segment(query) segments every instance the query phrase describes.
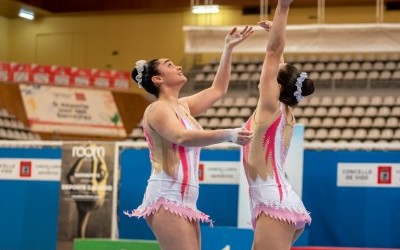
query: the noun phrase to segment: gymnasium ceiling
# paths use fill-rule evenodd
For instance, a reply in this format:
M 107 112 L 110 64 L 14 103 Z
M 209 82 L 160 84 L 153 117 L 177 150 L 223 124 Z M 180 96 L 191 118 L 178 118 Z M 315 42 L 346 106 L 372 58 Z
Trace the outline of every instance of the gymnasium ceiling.
M 0 0 L 0 16 L 4 16 L 8 18 L 16 18 L 20 7 L 27 7 L 34 10 L 38 17 L 43 16 L 94 13 L 104 12 L 139 11 L 166 11 L 174 9 L 190 8 L 191 0 Z M 243 8 L 248 7 L 260 7 L 260 0 L 213 0 L 213 4 L 232 6 L 239 6 Z M 351 5 L 355 6 L 360 5 L 376 5 L 376 0 L 325 0 L 326 6 L 346 6 Z M 291 6 L 298 7 L 317 6 L 317 0 L 295 0 Z M 276 6 L 277 0 L 268 0 L 269 6 Z M 204 5 L 205 0 L 192 0 Z M 385 0 L 385 3 L 390 2 L 400 2 L 399 0 Z

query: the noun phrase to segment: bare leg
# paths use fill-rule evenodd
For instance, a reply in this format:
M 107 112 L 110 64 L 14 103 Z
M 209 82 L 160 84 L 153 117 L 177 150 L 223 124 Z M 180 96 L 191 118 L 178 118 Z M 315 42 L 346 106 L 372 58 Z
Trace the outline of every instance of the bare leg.
M 254 234 L 253 250 L 290 250 L 292 245 L 293 238 L 295 233 L 295 227 L 289 223 L 272 218 L 262 213 L 256 220 L 256 226 Z
M 201 234 L 200 227 L 200 223 L 198 222 L 196 226 L 197 242 L 198 247 L 199 245 L 199 249 L 201 249 Z
M 78 206 L 78 236 L 82 238 L 85 238 L 86 236 L 86 231 L 88 223 L 90 212 L 87 211 L 82 209 Z
M 303 228 L 296 230 L 294 236 L 293 235 L 292 246 L 294 243 L 300 236 L 304 231 L 304 228 Z
M 155 235 L 162 250 L 200 250 L 200 231 L 199 222 L 191 222 L 183 218 L 178 215 L 173 214 L 161 207 L 157 212 L 146 219 L 147 222 L 150 227 Z

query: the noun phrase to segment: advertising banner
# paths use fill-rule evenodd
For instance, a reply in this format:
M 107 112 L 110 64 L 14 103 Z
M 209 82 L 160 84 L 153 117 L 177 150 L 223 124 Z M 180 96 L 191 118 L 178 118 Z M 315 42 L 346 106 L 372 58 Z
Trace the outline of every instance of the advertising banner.
M 400 187 L 400 164 L 390 163 L 338 163 L 337 180 L 337 185 L 344 187 Z
M 115 198 L 113 194 L 117 184 L 114 180 L 116 173 L 114 169 L 114 156 L 115 144 L 107 142 L 72 142 L 63 144 L 62 154 L 61 186 L 58 237 L 60 242 L 71 242 L 76 238 L 108 238 L 112 237 L 113 202 Z
M 0 158 L 0 180 L 23 180 L 27 181 L 32 180 L 39 181 L 60 181 L 60 168 L 61 162 L 60 160 L 46 159 L 34 159 Z
M 239 170 L 241 166 L 241 161 L 202 161 L 199 166 L 199 182 L 202 184 L 239 184 Z
M 22 98 L 31 130 L 37 132 L 60 133 L 108 136 L 117 137 L 125 137 L 126 133 L 120 116 L 118 110 L 111 92 L 104 90 L 97 90 L 77 88 L 57 87 L 42 85 L 35 85 L 19 84 Z

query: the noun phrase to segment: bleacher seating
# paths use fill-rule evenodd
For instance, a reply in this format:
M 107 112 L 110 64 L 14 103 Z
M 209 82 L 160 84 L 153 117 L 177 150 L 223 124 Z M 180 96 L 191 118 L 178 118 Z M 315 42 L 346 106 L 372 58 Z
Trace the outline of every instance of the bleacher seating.
M 352 55 L 348 54 L 342 55 L 330 55 L 308 56 L 301 55 L 296 57 L 292 56 L 287 57 L 286 61 L 293 64 L 301 70 L 308 72 L 310 78 L 314 80 L 318 88 L 338 89 L 336 88 L 391 88 L 400 86 L 400 61 L 398 53 L 393 53 L 389 55 L 383 54 L 376 55 L 372 54 L 362 55 L 364 54 Z M 255 93 L 262 66 L 262 62 L 258 57 L 252 58 L 246 57 L 244 61 L 235 59 L 232 67 L 231 84 L 231 89 L 247 90 L 251 94 Z M 191 90 L 200 90 L 210 85 L 213 80 L 218 67 L 215 59 L 214 61 L 204 65 L 196 67 L 189 73 L 195 80 Z
M 0 140 L 41 140 L 40 135 L 35 133 L 32 133 L 20 120 L 16 119 L 14 115 L 9 114 L 9 112 L 4 108 L 0 108 Z

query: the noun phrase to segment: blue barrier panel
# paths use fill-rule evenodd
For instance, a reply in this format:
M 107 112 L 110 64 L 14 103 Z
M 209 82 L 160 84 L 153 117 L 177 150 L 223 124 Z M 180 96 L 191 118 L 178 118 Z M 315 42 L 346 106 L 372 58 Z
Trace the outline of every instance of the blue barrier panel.
M 213 227 L 213 228 L 202 226 L 201 229 L 201 238 L 202 250 L 220 250 L 224 249 L 235 250 L 246 250 L 246 249 L 250 250 L 252 246 L 253 236 L 253 231 L 250 229 L 239 229 L 235 227 Z
M 299 237 L 294 243 L 293 246 L 307 246 L 311 245 L 309 243 L 309 230 L 307 225 L 303 232 Z
M 60 183 L 59 181 L 36 180 L 27 178 L 25 179 L 6 179 L 7 172 L 2 172 L 0 175 L 0 188 L 1 192 L 0 213 L 0 249 L 30 250 L 34 249 L 47 250 L 56 250 Z M 61 160 L 61 148 L 0 148 L 0 170 L 19 167 L 12 162 L 21 159 L 28 159 L 35 163 L 35 160 Z
M 238 201 L 239 197 L 238 193 L 239 191 L 239 187 L 238 183 L 230 184 L 225 183 L 211 184 L 204 184 L 200 183 L 200 193 L 197 205 L 198 205 L 198 209 L 209 215 L 214 222 L 215 227 L 216 226 L 237 227 Z M 240 159 L 241 155 L 240 148 L 232 149 L 214 149 L 206 148 L 201 151 L 200 162 L 237 162 L 241 165 Z
M 149 227 L 147 225 L 144 219 L 129 218 L 129 217 L 123 214 L 123 211 L 136 208 L 141 204 L 150 173 L 149 149 L 139 149 L 125 148 L 120 151 L 120 157 L 119 161 L 120 165 L 120 177 L 118 213 L 118 224 L 119 238 L 124 239 L 139 239 L 154 240 L 155 238 Z
M 205 226 L 201 226 L 201 238 L 202 250 L 220 250 L 224 249 L 235 250 L 250 250 L 252 246 L 253 238 L 253 229 L 243 229 L 235 227 L 221 227 L 217 226 L 212 228 Z M 308 230 L 305 230 L 301 236 L 297 240 L 293 246 L 308 246 Z
M 385 165 L 400 163 L 400 151 L 358 151 L 340 150 L 336 151 L 328 150 L 306 150 L 304 157 L 304 171 L 303 198 L 305 205 L 310 212 L 313 220 L 309 230 L 309 244 L 315 246 L 370 247 L 383 248 L 400 248 L 400 215 L 398 207 L 400 203 L 400 192 L 399 187 L 377 186 L 362 186 L 356 187 L 338 186 L 338 163 L 365 163 L 365 165 L 372 163 L 381 163 Z M 400 170 L 396 173 L 392 173 L 394 178 L 395 174 L 400 175 Z M 371 175 L 372 171 L 367 173 Z M 400 180 L 392 180 L 399 182 Z

